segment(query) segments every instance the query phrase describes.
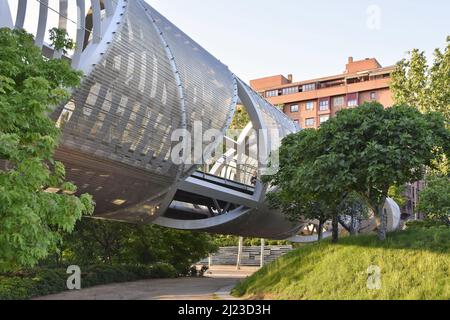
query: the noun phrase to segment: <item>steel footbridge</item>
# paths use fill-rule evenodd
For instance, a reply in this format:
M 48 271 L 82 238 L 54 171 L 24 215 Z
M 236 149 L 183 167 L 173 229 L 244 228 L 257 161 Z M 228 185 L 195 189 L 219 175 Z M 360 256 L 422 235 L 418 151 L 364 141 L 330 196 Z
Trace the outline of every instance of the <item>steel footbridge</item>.
M 143 0 L 0 0 L 0 27 L 25 29 L 35 36 L 35 44 L 42 49 L 43 54 L 50 59 L 67 59 L 75 69 L 83 71 L 84 76 L 80 87 L 73 91 L 70 101 L 54 109 L 52 116 L 62 131 L 62 139 L 55 158 L 66 165 L 67 178 L 79 187 L 79 192 L 92 194 L 97 204 L 95 218 L 142 224 L 152 223 L 171 228 L 272 239 L 291 239 L 297 241 L 315 241 L 314 237 L 299 236 L 312 222 L 294 223 L 287 220 L 281 211 L 270 209 L 266 201 L 266 194 L 272 188 L 259 180 L 261 173 L 271 169 L 268 159 L 286 135 L 297 132 L 300 128 L 278 109 L 270 104 L 235 75 L 223 64 Z M 205 159 L 204 153 L 189 162 L 177 163 L 171 158 L 175 145 L 173 138 L 177 131 L 195 132 L 196 126 L 221 132 L 228 142 L 222 155 Z M 49 28 L 65 29 L 76 44 L 75 49 L 66 53 L 53 48 L 49 41 Z M 246 109 L 252 122 L 237 136 L 230 136 L 228 132 L 238 106 Z M 398 227 L 400 213 L 397 205 L 389 200 L 386 205 L 389 215 L 389 229 Z M 201 141 L 203 151 L 211 147 L 211 141 Z M 186 144 L 183 153 L 196 147 Z

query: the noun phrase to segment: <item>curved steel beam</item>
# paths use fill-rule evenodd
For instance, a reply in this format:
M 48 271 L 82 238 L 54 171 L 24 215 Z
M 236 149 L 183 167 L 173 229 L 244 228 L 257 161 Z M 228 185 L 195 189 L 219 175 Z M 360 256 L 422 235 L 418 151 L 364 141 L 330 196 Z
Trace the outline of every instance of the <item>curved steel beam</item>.
M 106 28 L 102 28 L 100 0 L 92 0 L 93 30 L 93 40 L 86 45 L 85 41 L 83 47 L 86 46 L 81 53 L 78 51 L 75 52 L 76 63 L 79 70 L 83 71 L 85 75 L 91 74 L 91 72 L 102 59 L 104 55 L 112 43 L 116 35 L 123 24 L 122 20 L 128 5 L 126 0 L 117 0 L 116 9 L 110 18 L 110 22 Z M 80 14 L 83 15 L 84 4 L 77 2 Z M 77 43 L 81 43 L 81 31 L 78 29 L 77 36 Z M 83 32 L 87 31 L 85 25 L 83 25 L 78 27 L 83 28 Z M 77 51 L 82 47 L 77 45 Z M 80 20 L 86 22 L 85 17 Z
M 85 2 L 84 0 L 77 0 L 77 22 L 78 20 L 76 39 L 75 50 L 74 54 L 72 58 L 72 68 L 78 69 L 80 65 L 80 61 L 82 53 L 83 53 L 85 37 L 86 15 L 85 16 L 86 11 Z
M 18 29 L 22 29 L 24 28 L 24 24 L 27 8 L 27 0 L 19 0 L 18 5 L 17 13 L 16 18 L 15 28 Z
M 92 13 L 93 21 L 93 27 L 92 34 L 93 38 L 92 40 L 94 44 L 99 44 L 102 39 L 102 28 L 101 9 L 100 0 L 91 0 Z
M 0 0 L 0 28 L 6 27 L 7 28 L 11 28 L 14 26 L 9 5 L 7 0 Z
M 58 28 L 62 30 L 67 30 L 67 26 L 68 6 L 68 0 L 60 0 L 59 3 L 59 15 Z M 53 58 L 58 59 L 62 57 L 63 51 L 61 50 L 55 50 L 54 53 Z
M 114 7 L 112 1 L 113 0 L 103 0 L 103 4 L 105 9 L 106 15 L 106 17 L 111 17 L 114 13 Z
M 46 31 L 47 26 L 48 14 L 49 7 L 48 6 L 48 0 L 40 0 L 39 3 L 39 17 L 37 30 L 35 39 L 35 43 L 37 47 L 42 48 L 44 43 L 44 39 Z

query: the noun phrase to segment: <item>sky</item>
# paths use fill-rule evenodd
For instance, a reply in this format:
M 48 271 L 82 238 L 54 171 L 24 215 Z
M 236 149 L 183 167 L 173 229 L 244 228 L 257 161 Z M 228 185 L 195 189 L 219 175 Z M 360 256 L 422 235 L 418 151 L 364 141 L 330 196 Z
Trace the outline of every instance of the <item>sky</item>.
M 355 60 L 376 57 L 383 66 L 392 65 L 404 57 L 407 51 L 416 48 L 426 51 L 430 60 L 436 47 L 444 48 L 446 38 L 450 33 L 450 0 L 269 0 L 145 0 L 152 6 L 187 34 L 229 67 L 233 72 L 246 81 L 262 77 L 281 74 L 286 75 L 293 74 L 295 82 L 343 73 L 349 56 L 353 56 Z M 25 29 L 34 29 L 37 23 L 38 1 L 28 1 L 28 8 Z M 69 0 L 69 14 L 73 13 L 76 21 L 76 0 Z M 17 10 L 17 0 L 8 0 L 13 13 Z M 70 34 L 76 34 L 76 24 L 69 23 L 68 30 Z M 58 15 L 50 10 L 49 19 L 57 23 Z M 50 7 L 58 8 L 60 0 L 49 0 Z
M 431 60 L 435 47 L 445 48 L 446 37 L 450 34 L 450 0 L 316 0 L 312 1 L 296 0 L 145 0 L 152 6 L 187 34 L 229 67 L 233 72 L 246 81 L 261 77 L 282 74 L 294 74 L 294 81 L 304 80 L 343 73 L 349 55 L 359 59 L 374 57 L 384 66 L 392 65 L 405 56 L 407 51 L 416 48 L 426 51 Z

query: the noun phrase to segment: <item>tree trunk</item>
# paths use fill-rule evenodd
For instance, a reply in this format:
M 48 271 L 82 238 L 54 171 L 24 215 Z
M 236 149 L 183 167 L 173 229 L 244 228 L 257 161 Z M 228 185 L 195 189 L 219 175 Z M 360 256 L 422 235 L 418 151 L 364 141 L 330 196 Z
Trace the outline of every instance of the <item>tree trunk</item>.
M 56 253 L 55 256 L 56 265 L 58 268 L 61 267 L 63 259 L 62 256 L 62 249 L 60 253 Z
M 338 215 L 336 214 L 333 215 L 332 226 L 332 243 L 338 243 L 339 237 L 339 226 Z
M 318 231 L 318 241 L 320 242 L 323 238 L 323 227 L 324 223 L 321 219 L 319 222 Z
M 379 240 L 384 241 L 386 240 L 387 236 L 387 213 L 385 209 L 384 208 L 385 202 L 381 203 L 383 204 L 377 206 L 377 216 L 378 234 Z

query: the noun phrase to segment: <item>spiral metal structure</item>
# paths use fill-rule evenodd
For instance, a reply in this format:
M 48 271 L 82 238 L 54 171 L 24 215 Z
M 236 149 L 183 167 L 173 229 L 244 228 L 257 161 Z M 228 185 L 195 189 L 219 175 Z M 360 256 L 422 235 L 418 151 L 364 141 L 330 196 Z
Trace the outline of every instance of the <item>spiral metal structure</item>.
M 84 75 L 81 86 L 72 92 L 70 101 L 54 110 L 52 117 L 64 133 L 56 157 L 66 165 L 67 178 L 79 185 L 79 193 L 92 193 L 97 204 L 95 214 L 96 218 L 136 223 L 154 223 L 171 228 L 275 239 L 291 239 L 295 241 L 313 240 L 294 236 L 309 223 L 291 223 L 280 211 L 270 209 L 265 201 L 269 187 L 259 181 L 257 173 L 268 168 L 267 160 L 286 135 L 300 130 L 297 125 L 238 78 L 223 64 L 143 0 L 0 0 L 0 27 L 24 28 L 35 36 L 35 42 L 47 58 L 67 59 L 75 69 L 83 71 Z M 195 159 L 190 163 L 176 163 L 170 158 L 174 148 L 173 135 L 180 129 L 193 133 L 198 125 L 204 130 L 215 129 L 226 134 L 239 104 L 244 106 L 252 121 L 237 139 L 228 138 L 232 143 L 222 156 L 216 159 Z M 49 28 L 65 29 L 77 45 L 69 53 L 54 49 L 49 42 Z M 386 205 L 390 218 L 389 229 L 398 228 L 399 208 L 389 201 Z M 209 166 L 202 166 L 198 160 L 209 160 Z M 211 145 L 202 141 L 202 149 L 208 149 Z

